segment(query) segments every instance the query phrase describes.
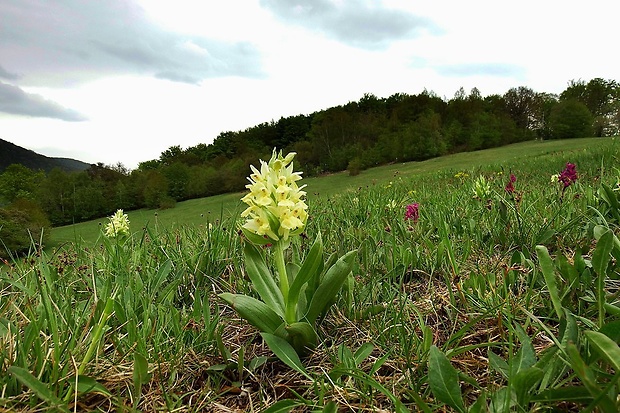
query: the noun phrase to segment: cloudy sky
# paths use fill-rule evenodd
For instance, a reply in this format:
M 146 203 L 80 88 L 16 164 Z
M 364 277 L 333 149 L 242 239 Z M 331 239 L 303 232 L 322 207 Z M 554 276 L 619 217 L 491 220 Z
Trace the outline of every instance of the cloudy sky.
M 426 88 L 449 100 L 460 87 L 478 88 L 483 95 L 502 94 L 512 87 L 527 86 L 539 92 L 561 93 L 570 80 L 600 78 L 620 80 L 620 65 L 617 58 L 617 20 L 620 4 L 617 0 L 591 0 L 584 4 L 550 0 L 499 1 L 495 0 L 247 0 L 225 1 L 191 0 L 0 0 L 0 138 L 49 156 L 70 157 L 91 163 L 122 164 L 134 169 L 139 162 L 158 158 L 161 152 L 173 145 L 187 147 L 210 142 L 221 132 L 239 130 L 283 117 L 312 112 L 360 99 L 367 92 L 384 98 L 396 93 L 418 94 Z

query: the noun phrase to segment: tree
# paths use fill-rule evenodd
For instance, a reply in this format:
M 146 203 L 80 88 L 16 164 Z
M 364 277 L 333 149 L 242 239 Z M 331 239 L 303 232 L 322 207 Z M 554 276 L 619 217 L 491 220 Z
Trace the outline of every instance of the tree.
M 175 162 L 176 158 L 180 156 L 183 152 L 180 146 L 179 145 L 175 145 L 170 147 L 166 150 L 161 153 L 160 156 L 159 160 L 161 164 L 165 165 L 169 165 Z
M 187 198 L 187 189 L 190 177 L 189 168 L 186 164 L 179 162 L 175 162 L 162 169 L 162 172 L 167 180 L 168 184 L 168 195 L 177 201 L 182 200 Z
M 292 116 L 285 118 L 281 118 L 276 125 L 278 138 L 274 146 L 278 148 L 286 148 L 300 141 L 305 140 L 310 128 L 312 120 L 312 116 L 300 115 Z
M 67 224 L 72 222 L 73 186 L 71 178 L 67 172 L 57 167 L 51 170 L 41 184 L 38 194 L 38 199 L 53 225 Z
M 311 128 L 308 134 L 313 146 L 313 154 L 321 163 L 320 167 L 326 171 L 345 170 L 349 160 L 342 156 L 342 151 L 336 150 L 352 142 L 353 131 L 352 118 L 349 112 L 343 106 L 338 106 L 315 114 L 312 123 Z
M 535 92 L 530 88 L 521 86 L 517 88 L 512 88 L 504 94 L 504 101 L 508 112 L 514 121 L 517 127 L 523 131 L 523 138 L 527 138 L 530 132 L 540 125 L 540 103 Z
M 19 198 L 30 199 L 34 199 L 39 187 L 45 176 L 43 172 L 36 172 L 20 164 L 13 164 L 8 166 L 0 176 L 0 198 L 10 203 Z
M 122 162 L 118 162 L 113 165 L 107 166 L 105 166 L 109 169 L 115 172 L 117 172 L 125 176 L 128 176 L 130 172 L 129 168 L 127 168 Z
M 553 139 L 567 139 L 591 136 L 592 132 L 592 122 L 593 116 L 584 103 L 573 99 L 560 102 L 552 108 L 549 121 Z
M 487 112 L 479 112 L 474 115 L 468 131 L 468 140 L 466 141 L 468 150 L 472 150 L 495 147 L 500 145 L 502 138 L 500 123 L 500 119 L 496 116 Z
M 358 107 L 361 112 L 372 113 L 377 114 L 381 114 L 385 112 L 385 99 L 379 98 L 375 95 L 370 93 L 365 93 L 362 98 L 358 102 Z
M 538 122 L 539 122 L 536 126 L 537 133 L 540 138 L 546 139 L 551 137 L 551 128 L 549 124 L 549 119 L 554 106 L 558 103 L 558 96 L 554 94 L 546 93 L 538 93 L 536 97 L 538 101 L 540 110 L 540 115 L 538 118 Z
M 105 181 L 92 175 L 87 172 L 79 172 L 71 175 L 73 187 L 73 220 L 80 221 L 103 216 L 110 212 L 113 207 L 109 204 L 114 202 L 114 196 L 106 196 L 106 188 Z
M 165 177 L 161 172 L 156 170 L 152 171 L 148 171 L 146 175 L 146 179 L 144 183 L 143 194 L 145 206 L 149 208 L 159 208 L 162 203 L 168 198 L 168 183 Z
M 619 127 L 617 120 L 620 109 L 620 86 L 616 81 L 599 78 L 595 78 L 586 83 L 582 80 L 572 80 L 567 88 L 560 96 L 560 100 L 564 101 L 572 99 L 583 103 L 589 110 L 593 116 L 593 134 L 596 136 L 610 136 L 618 133 Z
M 7 258 L 16 254 L 21 254 L 27 252 L 35 244 L 46 241 L 48 237 L 49 222 L 40 207 L 34 202 L 23 198 L 17 200 L 6 208 L 0 208 L 0 257 Z M 39 248 L 43 245 L 35 245 Z

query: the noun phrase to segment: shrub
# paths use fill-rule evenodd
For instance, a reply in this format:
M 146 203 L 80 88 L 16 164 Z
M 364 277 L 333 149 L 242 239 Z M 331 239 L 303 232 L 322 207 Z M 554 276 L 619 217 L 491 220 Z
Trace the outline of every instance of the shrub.
M 40 207 L 35 203 L 31 201 L 23 199 L 18 199 L 8 207 L 0 209 L 0 257 L 4 258 L 8 258 L 12 255 L 17 255 L 26 253 L 33 244 L 46 241 L 49 234 L 48 230 L 50 225 L 49 221 Z
M 362 169 L 362 163 L 360 159 L 356 157 L 349 162 L 347 169 L 349 172 L 349 176 L 354 176 L 359 175 Z

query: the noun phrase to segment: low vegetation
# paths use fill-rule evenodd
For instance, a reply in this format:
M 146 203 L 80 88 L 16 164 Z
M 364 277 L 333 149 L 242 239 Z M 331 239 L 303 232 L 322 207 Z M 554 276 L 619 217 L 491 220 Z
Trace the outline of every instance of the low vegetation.
M 506 93 L 484 96 L 475 88 L 468 92 L 460 88 L 450 100 L 426 90 L 418 94 L 397 93 L 387 98 L 366 94 L 358 100 L 309 114 L 302 114 L 260 124 L 241 131 L 223 131 L 209 144 L 202 143 L 186 148 L 175 145 L 162 152 L 158 158 L 141 162 L 137 169 L 130 171 L 122 164 L 108 166 L 101 164 L 91 165 L 80 172 L 68 173 L 57 167 L 42 175 L 36 168 L 29 169 L 22 165 L 11 165 L 5 171 L 0 162 L 0 208 L 22 197 L 37 202 L 53 226 L 72 224 L 110 215 L 120 208 L 125 210 L 174 208 L 177 202 L 243 190 L 249 165 L 261 158 L 269 157 L 274 147 L 290 152 L 297 152 L 296 165 L 307 177 L 347 171 L 353 176 L 367 169 L 396 162 L 422 161 L 444 155 L 498 147 L 538 139 L 549 140 L 616 136 L 620 131 L 620 87 L 616 80 L 595 78 L 588 81 L 571 81 L 563 92 L 558 95 L 533 90 L 524 86 L 509 89 Z
M 320 237 L 326 261 L 357 251 L 341 290 L 325 313 L 312 319 L 317 335 L 314 349 L 296 360 L 294 353 L 274 352 L 274 344 L 230 304 L 231 294 L 264 298 L 243 248 L 241 193 L 217 199 L 193 200 L 166 211 L 138 210 L 128 214 L 130 232 L 115 235 L 105 226 L 115 221 L 124 229 L 123 216 L 53 230 L 52 247 L 5 263 L 0 274 L 0 408 L 21 411 L 270 411 L 445 411 L 468 412 L 577 411 L 618 412 L 620 383 L 619 223 L 620 215 L 619 169 L 620 143 L 612 138 L 530 143 L 362 171 L 356 177 L 343 174 L 305 180 L 309 210 L 306 227 L 285 252 L 286 272 L 313 254 L 314 240 Z M 254 250 L 269 270 L 282 269 L 269 244 Z

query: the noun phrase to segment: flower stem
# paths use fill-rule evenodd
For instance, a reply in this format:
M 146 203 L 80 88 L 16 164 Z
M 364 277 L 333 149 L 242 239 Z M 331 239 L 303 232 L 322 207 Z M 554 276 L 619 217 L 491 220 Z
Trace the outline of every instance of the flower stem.
M 284 260 L 284 247 L 282 241 L 275 242 L 275 263 L 279 276 L 280 291 L 286 304 L 288 299 L 289 285 L 288 277 Z
M 83 374 L 86 367 L 100 344 L 104 329 L 113 311 L 114 297 L 113 293 L 112 296 L 108 298 L 99 322 L 96 326 L 93 333 L 90 344 L 83 359 L 78 368 L 76 376 L 76 379 Z M 68 403 L 75 394 L 75 387 L 72 385 L 69 392 L 66 395 L 64 401 Z

